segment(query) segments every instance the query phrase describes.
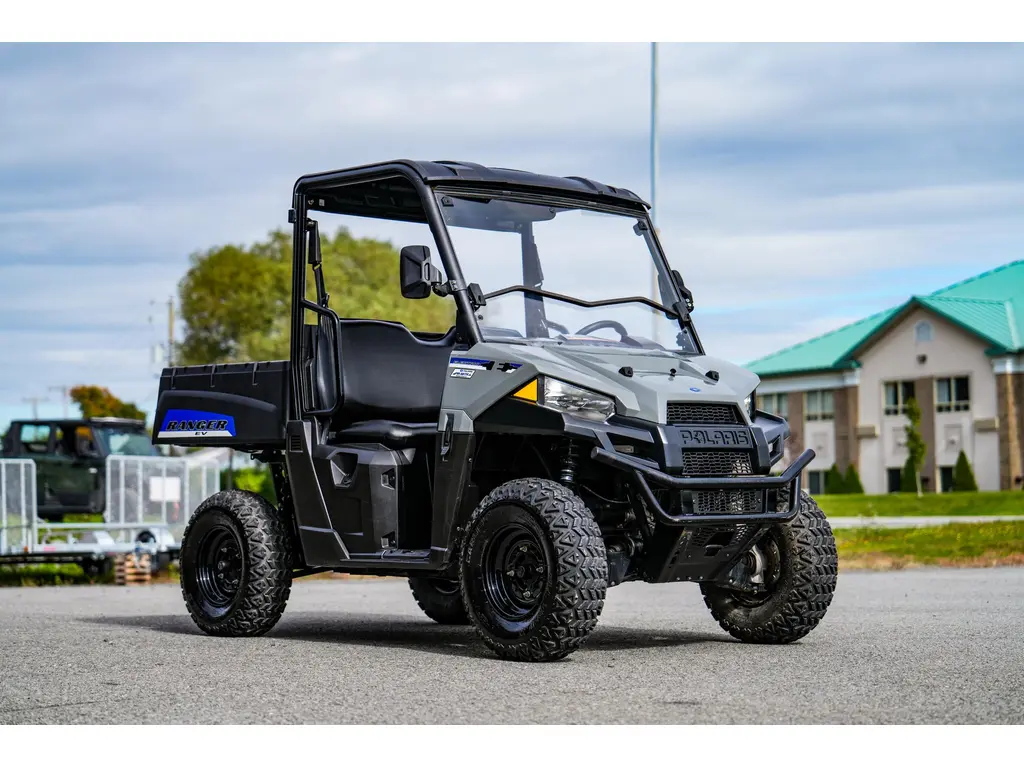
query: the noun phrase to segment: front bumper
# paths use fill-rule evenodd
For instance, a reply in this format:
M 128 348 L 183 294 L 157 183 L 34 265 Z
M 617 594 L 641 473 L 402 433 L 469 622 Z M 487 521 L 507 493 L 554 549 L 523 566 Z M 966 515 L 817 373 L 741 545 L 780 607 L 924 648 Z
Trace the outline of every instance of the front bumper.
M 798 513 L 799 505 L 801 472 L 815 457 L 814 450 L 807 449 L 779 476 L 681 477 L 668 474 L 642 460 L 600 447 L 595 446 L 590 454 L 593 460 L 631 473 L 646 504 L 657 519 L 668 526 L 702 526 L 743 523 L 768 523 L 789 521 Z M 666 489 L 685 491 L 712 491 L 747 490 L 762 491 L 761 511 L 757 513 L 695 514 L 672 514 L 664 509 L 652 491 L 651 483 Z M 775 510 L 772 500 L 780 490 L 788 490 L 788 504 L 782 511 Z

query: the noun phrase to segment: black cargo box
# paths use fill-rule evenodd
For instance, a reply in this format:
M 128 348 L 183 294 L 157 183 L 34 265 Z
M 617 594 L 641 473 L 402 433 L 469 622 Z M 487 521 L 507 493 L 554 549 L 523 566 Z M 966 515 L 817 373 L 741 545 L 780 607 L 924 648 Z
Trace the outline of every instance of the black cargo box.
M 289 361 L 269 361 L 165 368 L 162 373 L 153 436 L 154 444 L 160 445 L 232 447 L 241 450 L 283 447 L 289 388 Z

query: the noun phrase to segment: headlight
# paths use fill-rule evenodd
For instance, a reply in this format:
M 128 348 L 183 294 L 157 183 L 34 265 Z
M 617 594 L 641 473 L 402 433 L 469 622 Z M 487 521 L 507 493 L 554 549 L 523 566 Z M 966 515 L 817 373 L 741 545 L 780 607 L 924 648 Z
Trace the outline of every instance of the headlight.
M 744 400 L 744 408 L 752 420 L 755 418 L 756 404 L 756 391 L 747 396 Z
M 597 421 L 604 421 L 614 413 L 614 399 L 556 379 L 544 377 L 542 383 L 542 396 L 540 404 L 558 411 Z

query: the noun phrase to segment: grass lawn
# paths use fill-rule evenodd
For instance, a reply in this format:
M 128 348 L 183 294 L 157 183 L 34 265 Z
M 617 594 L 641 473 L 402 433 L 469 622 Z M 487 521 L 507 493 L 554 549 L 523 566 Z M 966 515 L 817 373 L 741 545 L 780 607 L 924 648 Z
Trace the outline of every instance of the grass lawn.
M 868 568 L 887 569 L 921 565 L 962 566 L 1024 565 L 1024 521 L 1002 523 L 952 524 L 920 528 L 898 529 L 839 529 L 835 530 L 841 568 Z
M 824 495 L 814 497 L 827 516 L 950 516 L 973 515 L 1024 515 L 1024 491 L 998 491 L 997 492 L 927 493 L 920 497 L 915 494 L 902 493 L 883 495 Z

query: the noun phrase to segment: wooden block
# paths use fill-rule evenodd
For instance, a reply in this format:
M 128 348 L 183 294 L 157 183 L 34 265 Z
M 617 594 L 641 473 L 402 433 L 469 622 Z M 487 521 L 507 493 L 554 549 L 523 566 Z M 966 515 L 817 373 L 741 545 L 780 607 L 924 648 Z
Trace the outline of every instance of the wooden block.
M 152 578 L 150 557 L 147 553 L 137 558 L 134 554 L 118 556 L 115 562 L 114 576 L 116 585 L 150 584 Z

